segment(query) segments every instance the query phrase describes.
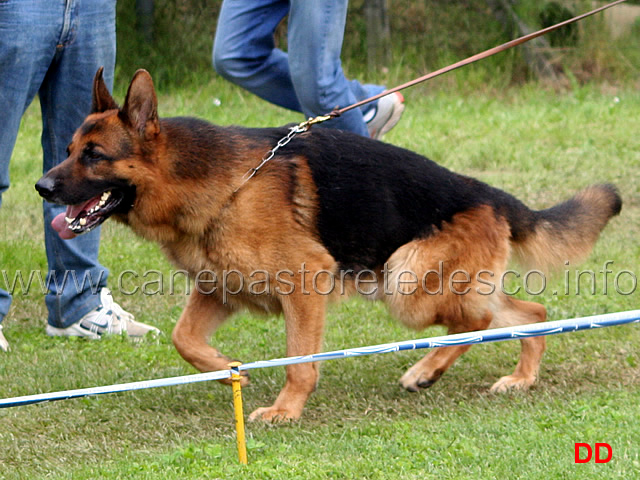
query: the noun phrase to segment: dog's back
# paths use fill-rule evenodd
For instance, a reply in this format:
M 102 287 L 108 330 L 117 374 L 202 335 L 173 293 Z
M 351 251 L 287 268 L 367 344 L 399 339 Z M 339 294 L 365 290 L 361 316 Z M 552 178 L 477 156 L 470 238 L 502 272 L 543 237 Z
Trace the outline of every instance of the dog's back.
M 317 229 L 324 244 L 341 266 L 353 269 L 379 267 L 401 246 L 410 241 L 434 235 L 457 214 L 482 206 L 490 206 L 496 215 L 506 219 L 510 229 L 510 239 L 519 262 L 527 267 L 551 269 L 559 268 L 567 261 L 580 261 L 588 255 L 600 232 L 611 217 L 619 213 L 622 199 L 613 185 L 593 185 L 565 202 L 544 210 L 534 211 L 512 195 L 472 178 L 457 174 L 418 154 L 395 146 L 374 141 L 346 132 L 319 128 L 297 138 L 280 150 L 281 164 L 302 153 L 311 171 L 318 195 Z M 282 128 L 268 132 L 274 139 L 286 133 Z

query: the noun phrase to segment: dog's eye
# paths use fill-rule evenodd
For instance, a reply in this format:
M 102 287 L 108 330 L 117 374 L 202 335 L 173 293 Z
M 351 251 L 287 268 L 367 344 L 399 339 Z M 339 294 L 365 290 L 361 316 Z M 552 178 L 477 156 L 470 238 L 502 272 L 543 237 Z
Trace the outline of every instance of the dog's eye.
M 90 159 L 95 160 L 101 160 L 105 158 L 105 156 L 100 153 L 97 152 L 92 150 L 87 153 L 87 155 Z
M 86 147 L 83 151 L 83 155 L 82 156 L 84 161 L 88 163 L 96 162 L 104 160 L 109 160 L 109 157 L 98 151 L 91 145 Z

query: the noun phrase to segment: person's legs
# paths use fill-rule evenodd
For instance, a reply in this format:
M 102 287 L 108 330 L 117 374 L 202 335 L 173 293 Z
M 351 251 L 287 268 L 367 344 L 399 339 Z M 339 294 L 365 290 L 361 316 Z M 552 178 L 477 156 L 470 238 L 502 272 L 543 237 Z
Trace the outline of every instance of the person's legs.
M 293 12 L 289 12 L 290 2 L 281 0 L 249 0 L 240 2 L 228 0 L 223 3 L 218 21 L 213 51 L 213 63 L 216 70 L 221 76 L 274 104 L 312 116 L 328 113 L 337 105 L 345 106 L 383 92 L 384 87 L 370 84 L 364 85 L 355 80 L 349 81 L 345 78 L 340 65 L 340 56 L 346 12 L 346 0 L 323 2 L 293 2 Z M 352 112 L 337 120 L 333 120 L 325 125 L 334 128 L 345 128 L 368 136 L 360 113 Z M 277 25 L 289 13 L 289 54 L 275 47 L 273 35 Z M 293 82 L 290 70 L 291 52 L 294 56 L 295 78 Z M 360 108 L 363 113 L 375 108 L 376 102 Z M 300 102 L 300 94 L 304 97 L 304 109 Z
M 213 50 L 213 65 L 219 75 L 272 103 L 295 111 L 302 111 L 291 82 L 287 53 L 275 48 L 274 37 L 275 29 L 289 11 L 289 2 L 285 0 L 251 0 L 235 1 L 229 0 L 223 2 L 217 25 Z
M 43 120 L 42 144 L 44 156 L 43 170 L 44 172 L 66 159 L 66 149 L 74 132 L 90 112 L 92 83 L 96 71 L 102 66 L 108 87 L 112 86 L 115 61 L 115 0 L 67 0 L 63 27 L 55 51 L 55 56 L 39 91 Z M 64 211 L 65 207 L 44 202 L 45 242 L 50 271 L 51 289 L 45 300 L 50 314 L 47 320 L 51 326 L 62 328 L 67 327 L 101 304 L 99 290 L 106 285 L 108 272 L 98 261 L 100 228 L 70 240 L 62 240 L 50 225 L 56 215 Z
M 0 2 L 0 113 L 0 188 L 0 205 L 2 201 L 2 194 L 9 188 L 9 164 L 17 136 L 20 123 L 23 114 L 34 98 L 55 52 L 56 38 L 61 28 L 64 1 L 55 2 L 46 0 L 22 0 L 14 2 Z M 10 294 L 0 288 L 0 323 L 8 312 L 11 301 Z
M 288 26 L 289 63 L 292 81 L 305 116 L 313 116 L 330 112 L 337 106 L 344 107 L 383 91 L 385 87 L 374 85 L 363 85 L 355 80 L 348 81 L 345 77 L 340 60 L 347 10 L 348 0 L 335 0 L 319 2 L 311 2 L 304 0 L 292 0 Z M 354 109 L 322 125 L 327 127 L 348 130 L 364 136 L 370 136 L 363 118 L 362 110 Z
M 104 66 L 107 81 L 112 84 L 115 56 L 115 0 L 22 0 L 10 2 L 0 2 L 0 126 L 0 198 L 9 185 L 9 162 L 22 115 L 38 92 L 44 119 L 42 140 L 45 171 L 66 158 L 66 147 L 73 133 L 90 111 L 92 78 L 99 66 Z M 48 335 L 78 335 L 97 339 L 104 333 L 124 333 L 136 337 L 157 329 L 134 321 L 133 316 L 114 303 L 106 286 L 106 271 L 97 261 L 99 233 L 95 232 L 72 241 L 64 241 L 50 228 L 50 221 L 62 207 L 44 203 L 45 237 L 52 287 L 46 301 L 49 312 Z M 11 298 L 7 292 L 0 291 L 0 321 L 7 314 Z M 0 339 L 0 349 L 9 349 L 3 335 Z

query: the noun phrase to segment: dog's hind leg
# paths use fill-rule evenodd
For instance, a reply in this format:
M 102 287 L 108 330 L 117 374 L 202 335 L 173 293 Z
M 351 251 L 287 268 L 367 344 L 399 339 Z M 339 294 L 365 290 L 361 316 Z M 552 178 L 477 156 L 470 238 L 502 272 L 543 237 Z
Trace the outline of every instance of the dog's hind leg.
M 208 344 L 209 339 L 218 327 L 223 323 L 230 313 L 228 308 L 212 295 L 204 295 L 195 289 L 189 297 L 187 304 L 172 333 L 172 340 L 177 350 L 184 359 L 200 371 L 205 372 L 228 369 L 228 364 L 233 361 Z M 242 385 L 248 384 L 248 377 L 244 375 L 242 381 Z M 230 384 L 230 380 L 221 380 L 222 383 Z
M 513 374 L 501 378 L 491 387 L 491 391 L 502 392 L 512 389 L 527 389 L 535 383 L 538 373 L 540 363 L 546 347 L 546 341 L 544 337 L 521 338 L 521 354 L 520 359 Z M 546 321 L 546 308 L 540 304 L 507 297 L 502 297 L 499 303 L 499 309 L 494 312 L 494 319 L 489 327 L 496 328 L 542 322 Z
M 449 249 L 460 250 L 460 243 L 448 242 L 443 245 L 432 246 L 428 240 L 410 242 L 394 253 L 388 262 L 388 295 L 384 298 L 392 314 L 407 326 L 420 330 L 434 324 L 446 325 L 449 334 L 463 333 L 486 329 L 492 321 L 492 313 L 487 296 L 478 293 L 479 286 L 475 272 L 480 268 L 473 265 L 472 258 L 467 262 L 473 274 L 460 292 L 452 282 L 447 287 L 438 284 L 437 278 L 455 278 L 457 272 L 466 272 L 455 262 L 447 260 L 447 267 L 441 259 L 455 258 L 455 252 Z M 415 392 L 422 388 L 427 388 L 434 384 L 455 361 L 458 357 L 470 349 L 471 345 L 456 345 L 445 347 L 435 348 L 409 369 L 400 379 L 400 383 L 405 389 Z M 419 272 L 418 276 L 423 278 L 421 288 L 407 280 L 413 275 L 404 275 L 408 272 Z
M 471 348 L 471 345 L 460 345 L 458 346 L 440 347 L 434 349 L 410 368 L 400 379 L 400 384 L 409 391 L 416 392 L 423 388 L 427 388 L 434 384 L 455 361 L 460 356 Z M 487 328 L 491 321 L 492 315 L 488 310 L 485 315 L 475 318 L 471 320 L 467 318 L 462 322 L 456 322 L 455 327 L 449 327 L 448 334 L 464 333 Z
M 417 330 L 421 330 L 433 324 L 446 325 L 450 334 L 470 332 L 487 329 L 492 322 L 494 313 L 490 299 L 492 292 L 485 277 L 492 272 L 499 272 L 505 269 L 509 253 L 509 229 L 505 220 L 495 214 L 492 208 L 483 206 L 455 215 L 450 222 L 443 223 L 442 227 L 430 236 L 407 243 L 391 255 L 387 265 L 389 294 L 383 297 L 392 314 L 406 325 Z M 401 385 L 408 390 L 413 391 L 431 386 L 470 346 L 457 345 L 434 349 L 404 374 L 400 380 Z

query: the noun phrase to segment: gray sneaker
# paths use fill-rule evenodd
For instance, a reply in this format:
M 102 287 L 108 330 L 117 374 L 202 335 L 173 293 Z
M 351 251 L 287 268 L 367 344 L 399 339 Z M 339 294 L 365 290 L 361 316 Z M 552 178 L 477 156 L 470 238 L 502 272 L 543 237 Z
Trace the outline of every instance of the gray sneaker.
M 0 350 L 7 352 L 9 351 L 9 345 L 2 331 L 3 327 L 0 323 Z
M 400 119 L 404 110 L 404 98 L 400 92 L 395 92 L 379 99 L 376 106 L 370 110 L 365 115 L 365 121 L 366 121 L 370 137 L 374 139 L 378 140 L 395 126 Z
M 103 335 L 110 334 L 114 334 L 118 335 L 124 333 L 130 337 L 139 338 L 150 332 L 156 335 L 160 333 L 160 329 L 135 321 L 133 315 L 123 310 L 118 304 L 114 302 L 109 288 L 102 288 L 100 293 L 101 305 L 81 318 L 79 321 L 66 328 L 57 328 L 47 324 L 46 331 L 47 335 L 52 336 L 73 336 L 84 337 L 92 339 L 99 339 Z

